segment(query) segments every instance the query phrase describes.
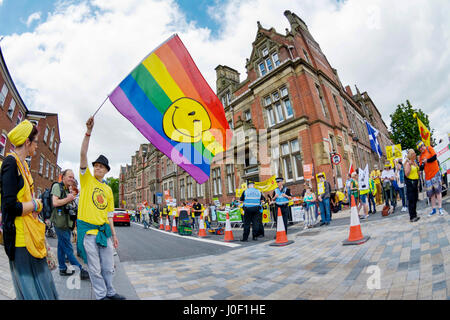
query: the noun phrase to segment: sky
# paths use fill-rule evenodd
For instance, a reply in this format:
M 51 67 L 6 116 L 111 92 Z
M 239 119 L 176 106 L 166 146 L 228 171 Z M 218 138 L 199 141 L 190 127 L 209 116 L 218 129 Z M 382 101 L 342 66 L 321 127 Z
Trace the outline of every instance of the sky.
M 251 43 L 255 40 L 258 20 L 267 29 L 273 27 L 283 35 L 290 26 L 283 13 L 286 9 L 294 12 L 303 19 L 332 66 L 337 69 L 343 84 L 368 92 L 389 128 L 391 115 L 397 106 L 409 99 L 412 105 L 428 114 L 437 139 L 450 131 L 450 0 L 348 0 L 344 1 L 328 0 L 224 0 L 69 0 L 0 0 L 0 44 L 11 75 L 28 109 L 58 113 L 61 139 L 58 163 L 62 169 L 73 168 L 76 173 L 79 165 L 79 152 L 85 129 L 85 122 L 118 84 L 146 55 L 174 33 L 179 35 L 205 78 L 214 91 L 216 82 L 215 67 L 220 64 L 229 66 L 241 72 L 241 82 L 246 78 L 245 62 L 252 52 Z M 118 177 L 120 166 L 131 163 L 131 157 L 146 139 L 107 101 L 97 115 L 88 154 L 89 162 L 95 160 L 100 153 L 108 157 L 112 169 L 107 176 Z

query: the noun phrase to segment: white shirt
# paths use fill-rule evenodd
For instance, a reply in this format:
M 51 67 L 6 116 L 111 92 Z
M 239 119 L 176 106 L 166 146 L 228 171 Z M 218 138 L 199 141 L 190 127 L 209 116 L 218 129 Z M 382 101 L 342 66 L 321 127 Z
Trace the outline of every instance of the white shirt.
M 395 174 L 393 170 L 394 169 L 389 169 L 391 170 L 383 170 L 381 176 L 382 181 L 384 181 L 384 179 L 389 179 L 390 181 L 392 177 L 393 178 L 395 179 Z

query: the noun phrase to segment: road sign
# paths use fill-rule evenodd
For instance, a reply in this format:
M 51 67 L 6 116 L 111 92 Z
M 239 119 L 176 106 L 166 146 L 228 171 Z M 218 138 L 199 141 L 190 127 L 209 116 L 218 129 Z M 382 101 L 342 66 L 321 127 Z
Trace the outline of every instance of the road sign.
M 331 157 L 331 161 L 332 159 L 333 164 L 337 165 L 340 164 L 341 160 L 342 160 L 341 155 L 336 153 L 337 154 L 333 154 Z

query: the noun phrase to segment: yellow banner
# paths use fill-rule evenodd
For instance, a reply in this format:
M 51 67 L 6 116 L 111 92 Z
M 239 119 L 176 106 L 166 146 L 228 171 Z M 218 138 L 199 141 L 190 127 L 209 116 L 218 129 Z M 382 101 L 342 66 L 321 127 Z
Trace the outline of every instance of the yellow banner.
M 398 145 L 386 146 L 386 154 L 387 160 L 391 160 L 395 159 L 402 158 L 402 148 L 400 144 L 396 144 Z
M 265 208 L 267 209 L 263 209 L 263 217 L 262 222 L 265 223 L 270 223 L 271 221 L 270 216 L 270 212 L 269 208 Z
M 275 175 L 270 178 L 262 182 L 255 182 L 255 188 L 262 192 L 267 192 L 275 190 L 278 186 L 276 182 L 276 177 Z M 247 188 L 247 184 L 245 183 L 243 184 L 242 184 L 240 190 L 239 188 L 235 190 L 236 192 L 236 197 L 240 197 L 242 194 Z

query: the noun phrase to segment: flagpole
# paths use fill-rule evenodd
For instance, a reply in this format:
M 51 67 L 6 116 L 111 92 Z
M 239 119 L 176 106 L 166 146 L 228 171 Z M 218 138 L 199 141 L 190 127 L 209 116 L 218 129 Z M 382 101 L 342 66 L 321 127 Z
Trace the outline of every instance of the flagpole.
M 108 95 L 96 111 L 92 116 L 92 117 L 96 117 L 95 116 L 102 107 L 109 97 Z

